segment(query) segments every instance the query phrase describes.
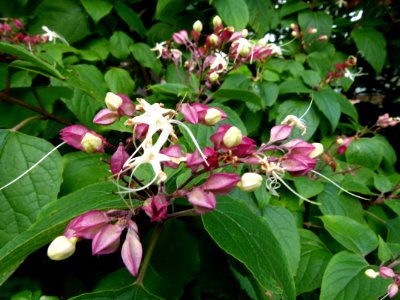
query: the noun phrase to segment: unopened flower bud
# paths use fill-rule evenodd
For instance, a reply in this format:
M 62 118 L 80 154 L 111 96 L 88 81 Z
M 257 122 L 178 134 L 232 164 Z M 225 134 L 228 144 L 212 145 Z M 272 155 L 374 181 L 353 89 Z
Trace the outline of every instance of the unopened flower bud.
M 396 276 L 396 274 L 393 270 L 392 268 L 384 266 L 381 266 L 379 269 L 379 275 L 386 279 L 388 278 L 392 278 Z
M 240 130 L 237 127 L 233 126 L 228 129 L 223 138 L 223 143 L 226 147 L 231 148 L 237 146 L 241 143 L 242 139 L 242 134 Z
M 213 34 L 212 33 L 209 37 L 209 40 L 210 44 L 215 45 L 218 43 L 219 39 L 217 35 Z
M 294 31 L 293 32 L 292 30 L 291 35 L 296 38 L 300 36 L 299 35 L 298 32 Z
M 237 185 L 241 190 L 248 192 L 254 191 L 256 189 L 260 186 L 261 186 L 263 180 L 261 175 L 257 173 L 252 172 L 248 172 L 243 174 L 240 181 Z
M 48 257 L 53 260 L 59 261 L 67 258 L 74 254 L 75 250 L 75 246 L 78 239 L 77 237 L 73 237 L 69 239 L 65 236 L 57 236 L 59 237 L 55 238 L 49 246 L 47 252 Z
M 250 50 L 250 47 L 246 45 L 242 45 L 244 46 L 240 49 L 239 54 L 241 57 L 245 57 L 249 54 Z
M 201 21 L 197 20 L 198 21 L 194 22 L 193 26 L 193 30 L 197 32 L 201 32 L 203 28 L 203 25 Z
M 375 278 L 379 275 L 379 272 L 377 272 L 372 269 L 367 269 L 364 273 L 366 276 L 374 279 Z
M 324 148 L 322 144 L 320 143 L 313 143 L 311 144 L 315 147 L 314 149 L 309 155 L 310 158 L 314 158 L 319 156 L 320 155 L 324 152 Z
M 120 106 L 121 106 L 123 102 L 122 98 L 115 94 L 111 92 L 108 92 L 106 95 L 105 102 L 108 109 L 112 111 L 117 111 Z
M 86 133 L 81 142 L 81 144 L 84 150 L 88 153 L 94 153 L 99 151 L 102 147 L 103 142 L 101 138 L 88 132 L 89 133 Z
M 357 58 L 354 56 L 349 56 L 347 60 L 347 61 L 351 66 L 355 66 L 357 63 Z
M 322 35 L 318 37 L 317 40 L 320 41 L 324 41 L 328 40 L 328 36 L 326 35 Z
M 214 27 L 218 27 L 222 25 L 222 21 L 220 17 L 218 16 L 216 16 L 214 17 L 212 22 Z
M 243 29 L 241 33 L 243 38 L 246 38 L 248 35 L 248 30 L 247 29 Z
M 216 82 L 219 78 L 219 74 L 216 72 L 212 72 L 209 76 L 209 81 L 212 83 Z
M 205 123 L 208 125 L 214 125 L 219 121 L 221 120 L 222 114 L 218 109 L 213 108 L 209 108 L 206 113 L 205 118 Z M 214 71 L 213 73 L 215 73 Z M 217 73 L 216 75 L 218 75 Z
M 314 34 L 317 33 L 317 29 L 315 28 L 308 28 L 307 32 L 310 34 Z
M 292 23 L 291 22 L 290 27 L 291 29 L 295 29 L 297 27 L 296 24 Z
M 399 288 L 396 282 L 393 283 L 388 286 L 388 294 L 389 298 L 392 298 L 398 293 L 399 289 Z

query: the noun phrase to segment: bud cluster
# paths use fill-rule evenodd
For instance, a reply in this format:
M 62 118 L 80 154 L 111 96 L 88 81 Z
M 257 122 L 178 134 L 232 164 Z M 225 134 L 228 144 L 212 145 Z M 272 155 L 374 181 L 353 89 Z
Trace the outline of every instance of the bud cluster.
M 400 280 L 400 274 L 393 269 L 392 267 L 388 266 L 381 266 L 378 271 L 376 271 L 372 269 L 368 269 L 365 271 L 365 275 L 373 279 L 380 277 L 386 279 L 393 279 L 393 282 L 388 285 L 387 289 L 387 293 L 385 297 L 384 298 L 388 297 L 391 298 L 395 297 L 398 292 L 399 292 Z

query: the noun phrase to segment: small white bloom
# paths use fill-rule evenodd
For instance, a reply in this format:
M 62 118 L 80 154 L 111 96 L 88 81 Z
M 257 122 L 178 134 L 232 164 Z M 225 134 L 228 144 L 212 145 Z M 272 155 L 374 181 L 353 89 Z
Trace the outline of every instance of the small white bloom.
M 167 44 L 164 41 L 160 43 L 156 43 L 155 47 L 154 47 L 149 50 L 157 52 L 157 58 L 160 58 L 162 55 L 163 51 L 165 48 L 165 46 L 164 45 Z
M 49 246 L 47 252 L 48 257 L 53 260 L 59 261 L 67 258 L 71 256 L 75 251 L 75 246 L 78 239 L 77 237 L 73 237 L 69 239 L 65 236 L 57 236 L 59 237 L 55 238 Z
M 43 31 L 45 31 L 45 35 L 44 33 L 43 36 L 48 38 L 49 41 L 55 43 L 57 38 L 58 39 L 62 41 L 62 42 L 68 45 L 69 44 L 64 37 L 63 37 L 54 31 L 52 31 L 46 26 L 42 26 Z
M 123 102 L 122 98 L 115 94 L 111 92 L 108 92 L 106 95 L 105 102 L 108 109 L 112 111 L 117 111 L 120 106 L 121 106 Z
M 352 73 L 347 67 L 344 71 L 344 77 L 348 78 L 352 81 L 356 80 L 355 79 L 355 77 L 361 76 L 368 75 L 367 73 L 362 73 L 362 69 L 360 68 L 357 73 Z
M 272 54 L 274 54 L 278 56 L 282 56 L 282 51 L 281 47 L 280 47 L 273 43 L 269 43 L 271 44 L 267 44 L 266 47 L 270 49 L 272 52 Z
M 307 129 L 302 119 L 297 117 L 293 115 L 287 115 L 281 123 L 282 124 L 291 126 L 295 126 L 301 130 L 303 135 L 305 134 Z
M 377 277 L 378 275 L 379 277 L 379 272 L 376 271 L 372 269 L 367 269 L 364 274 L 368 277 L 373 278 L 373 279 Z
M 211 70 L 216 72 L 220 73 L 226 70 L 228 66 L 229 59 L 227 55 L 228 54 L 226 54 L 222 52 L 219 52 L 215 54 L 214 59 L 210 67 Z
M 254 191 L 256 189 L 261 186 L 263 179 L 261 175 L 257 173 L 251 172 L 246 172 L 248 173 L 244 173 L 241 177 L 241 179 L 237 185 L 241 190 L 248 192 Z

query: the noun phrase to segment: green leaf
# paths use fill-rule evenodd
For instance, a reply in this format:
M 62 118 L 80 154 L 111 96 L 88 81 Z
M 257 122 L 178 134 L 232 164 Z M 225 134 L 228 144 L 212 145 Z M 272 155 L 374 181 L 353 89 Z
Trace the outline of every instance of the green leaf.
M 31 63 L 31 65 L 35 67 L 34 71 L 35 70 L 46 76 L 51 76 L 59 79 L 63 79 L 63 75 L 54 67 L 46 62 L 40 59 L 22 47 L 20 46 L 7 43 L 0 41 L 0 52 L 6 53 L 10 55 L 15 56 L 26 61 L 26 62 Z
M 321 78 L 324 78 L 329 74 L 327 73 L 331 70 L 332 62 L 328 55 L 326 53 L 318 52 L 311 52 L 307 57 L 307 61 L 310 66 L 313 70 L 317 71 Z
M 294 181 L 297 192 L 306 198 L 310 199 L 310 198 L 315 196 L 319 194 L 324 190 L 324 186 L 321 182 L 314 180 L 312 180 L 306 177 L 301 176 L 299 177 L 294 177 Z
M 213 212 L 206 214 L 202 216 L 203 223 L 207 231 L 217 244 L 226 252 L 244 264 L 258 281 L 261 286 L 267 291 L 275 293 L 281 293 L 282 299 L 295 299 L 295 291 L 293 277 L 289 264 L 283 250 L 273 234 L 271 229 L 267 222 L 260 217 L 258 217 L 244 204 L 240 200 L 236 200 L 228 196 L 219 197 L 217 207 Z
M 115 8 L 118 14 L 124 21 L 129 26 L 130 30 L 133 30 L 140 34 L 141 38 L 142 36 L 143 38 L 146 32 L 146 29 L 138 14 L 134 11 L 128 6 L 121 1 L 117 1 L 115 4 Z
M 153 92 L 155 94 L 184 97 L 191 93 L 191 90 L 189 86 L 183 84 L 175 83 L 167 83 L 163 84 L 157 84 L 150 86 L 150 88 Z
M 318 73 L 312 70 L 304 70 L 300 75 L 305 84 L 312 88 L 317 87 L 318 87 L 322 80 Z
M 144 43 L 137 43 L 130 46 L 130 50 L 136 60 L 144 67 L 150 68 L 151 69 L 157 74 L 159 74 L 161 70 L 161 65 L 160 61 L 156 57 L 155 53 L 154 52 L 150 50 L 150 46 Z
M 95 209 L 120 209 L 125 207 L 122 202 L 120 197 L 111 192 L 115 189 L 115 185 L 109 182 L 105 182 L 91 185 L 51 202 L 43 208 L 37 218 L 37 221 L 26 231 L 16 237 L 0 249 L 0 264 L 2 268 L 0 275 L 0 285 L 4 282 L 27 256 L 48 243 L 63 231 L 67 223 L 73 218 L 85 212 Z
M 56 32 L 65 38 L 71 44 L 80 40 L 90 34 L 90 32 L 87 15 L 83 8 L 76 1 L 66 0 L 60 1 L 48 0 L 44 0 L 37 7 L 34 12 L 35 17 L 30 27 L 30 31 L 38 33 L 42 31 L 42 26 L 46 26 L 51 30 Z
M 105 300 L 109 299 L 122 300 L 151 300 L 162 299 L 148 292 L 144 287 L 132 284 L 130 287 L 122 288 L 124 289 L 106 291 L 102 291 L 84 294 L 74 297 L 68 299 L 73 300 L 82 300 L 86 299 L 91 300 Z
M 249 22 L 251 26 L 259 36 L 262 36 L 272 28 L 276 27 L 276 26 L 279 21 L 278 15 L 275 10 L 270 0 L 247 0 L 247 2 L 250 18 Z
M 247 3 L 243 0 L 228 1 L 226 0 L 214 0 L 213 3 L 216 9 L 218 14 L 224 22 L 226 26 L 233 26 L 236 32 L 245 28 L 249 22 L 249 11 Z
M 317 12 L 306 11 L 298 14 L 298 23 L 300 27 L 302 32 L 306 32 L 310 29 L 317 29 L 317 32 L 313 34 L 303 34 L 304 43 L 307 45 L 306 52 L 321 51 L 325 47 L 327 43 L 316 40 L 320 36 L 325 35 L 329 37 L 331 33 L 333 22 L 331 15 L 321 11 Z
M 109 41 L 104 38 L 99 38 L 92 40 L 86 44 L 85 44 L 84 48 L 93 53 L 97 56 L 91 59 L 95 61 L 100 59 L 104 61 L 108 56 L 110 52 L 109 49 Z M 83 59 L 89 60 L 87 52 L 83 50 L 83 51 L 79 52 Z
M 295 220 L 291 212 L 285 208 L 281 207 L 268 206 L 263 210 L 263 215 L 275 237 L 280 244 L 282 249 L 285 249 L 284 253 L 288 260 L 289 264 L 291 268 L 292 274 L 296 274 L 297 269 L 299 265 L 300 257 L 300 239 Z
M 271 106 L 275 103 L 277 99 L 279 94 L 279 90 L 278 86 L 274 83 L 270 82 L 261 82 L 256 85 L 255 85 L 258 89 L 258 93 L 262 99 L 263 103 L 263 107 L 270 106 Z
M 365 58 L 372 66 L 375 70 L 377 74 L 380 73 L 385 63 L 387 53 L 386 48 L 386 41 L 384 35 L 380 32 L 371 27 L 361 27 L 359 26 L 350 33 L 355 42 L 358 49 Z
M 155 16 L 154 16 L 157 20 L 164 21 L 171 23 L 175 23 L 176 21 L 176 15 L 178 14 L 185 9 L 186 5 L 185 0 L 158 0 L 157 3 L 156 9 Z
M 63 156 L 62 160 L 64 167 L 63 178 L 63 182 L 61 186 L 61 193 L 64 195 L 71 193 L 79 189 L 91 184 L 104 181 L 105 177 L 109 175 L 109 165 L 101 162 L 101 159 L 104 158 L 104 154 L 90 154 L 82 152 L 73 152 L 67 154 Z M 79 181 L 75 179 L 80 178 Z
M 382 160 L 383 156 L 383 150 L 380 146 L 380 142 L 372 138 L 361 138 L 352 141 L 349 146 L 345 154 L 347 162 L 351 164 L 359 165 L 374 170 L 378 168 Z
M 101 19 L 110 13 L 113 7 L 113 5 L 107 0 L 81 0 L 81 2 L 86 11 L 94 21 L 96 24 Z
M 255 93 L 253 92 L 240 89 L 229 88 L 229 89 L 224 88 L 220 88 L 214 93 L 212 97 L 217 100 L 215 101 L 222 102 L 230 100 L 239 100 L 244 102 L 253 104 L 260 108 L 263 108 L 263 101 L 261 97 Z
M 11 185 L 0 191 L 0 244 L 4 245 L 7 242 L 30 227 L 35 221 L 41 209 L 50 202 L 56 199 L 62 180 L 62 173 L 61 158 L 58 152 L 54 152 L 29 173 Z M 37 162 L 46 154 L 55 147 L 42 139 L 6 130 L 0 130 L 0 187 L 2 187 L 16 178 Z
M 287 3 L 287 2 L 283 4 L 280 10 L 280 18 L 282 18 L 286 16 L 302 10 L 309 9 L 310 5 L 310 4 L 302 2 L 298 2 L 296 1 L 292 3 Z
M 376 234 L 368 227 L 359 223 L 356 221 L 348 217 L 336 215 L 326 215 L 321 217 L 322 220 L 327 231 L 331 234 L 333 238 L 345 247 L 350 250 L 354 252 L 364 256 L 374 250 L 378 245 L 378 240 Z
M 280 94 L 284 94 L 295 93 L 295 94 L 302 93 L 310 93 L 311 91 L 312 90 L 308 88 L 298 79 L 289 79 L 282 82 L 279 87 L 279 92 Z
M 321 113 L 327 118 L 330 123 L 332 131 L 333 132 L 336 128 L 338 124 L 341 112 L 340 108 L 340 104 L 336 101 L 336 92 L 330 89 L 324 89 L 317 92 L 313 92 L 314 101 Z
M 211 107 L 215 107 L 219 108 L 224 111 L 227 115 L 227 119 L 221 121 L 217 123 L 217 126 L 222 124 L 226 124 L 227 123 L 237 127 L 240 129 L 243 135 L 247 135 L 247 131 L 246 126 L 239 115 L 238 115 L 236 111 L 229 107 L 222 104 L 213 102 L 210 106 Z
M 177 298 L 182 297 L 185 286 L 192 280 L 193 280 L 200 267 L 200 263 L 197 240 L 195 236 L 184 222 L 176 219 L 169 219 L 163 226 L 160 237 L 158 240 L 150 262 L 155 271 L 174 288 L 174 294 Z M 175 259 L 166 259 L 166 257 L 175 257 Z
M 296 283 L 296 290 L 297 294 L 308 292 L 320 287 L 322 280 L 323 274 L 328 263 L 332 256 L 331 252 L 329 250 L 311 230 L 299 229 L 301 245 L 301 255 L 299 265 L 295 279 Z
M 127 59 L 130 53 L 130 46 L 133 45 L 133 40 L 125 33 L 121 31 L 115 31 L 112 35 L 109 40 L 110 51 L 113 56 L 118 59 L 123 60 Z
M 104 77 L 105 81 L 107 84 L 110 91 L 114 93 L 121 93 L 127 95 L 133 95 L 135 86 L 135 82 L 134 81 L 131 77 L 129 72 L 124 69 L 115 67 L 110 69 L 105 73 Z
M 374 184 L 377 190 L 381 192 L 388 192 L 392 190 L 394 186 L 391 182 L 385 175 L 381 174 L 374 174 Z
M 369 267 L 368 263 L 360 256 L 356 254 L 343 251 L 335 255 L 329 263 L 325 272 L 322 282 L 320 300 L 327 300 L 337 299 L 356 300 L 361 299 L 370 300 L 374 300 L 385 294 L 387 291 L 387 286 L 391 283 L 379 277 L 374 279 L 367 277 L 364 273 L 367 267 Z

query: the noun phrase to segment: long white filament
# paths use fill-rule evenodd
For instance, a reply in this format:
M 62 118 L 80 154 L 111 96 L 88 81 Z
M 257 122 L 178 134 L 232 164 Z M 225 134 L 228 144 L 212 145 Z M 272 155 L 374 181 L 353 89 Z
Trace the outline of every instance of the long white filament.
M 342 187 L 338 184 L 336 183 L 326 176 L 314 170 L 311 170 L 311 172 L 312 172 L 323 178 L 328 181 L 341 190 L 346 193 L 352 196 L 360 199 L 369 201 L 370 199 L 363 197 L 357 195 L 349 191 L 348 191 Z
M 0 191 L 6 188 L 14 183 L 23 177 L 31 171 L 36 167 L 44 160 L 60 147 L 65 144 L 66 144 L 66 142 L 62 142 L 62 143 L 58 145 L 50 151 L 45 155 L 38 161 L 28 169 L 20 175 L 5 185 L 0 188 Z

